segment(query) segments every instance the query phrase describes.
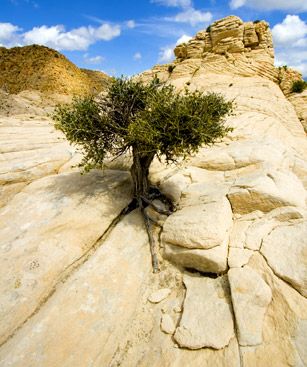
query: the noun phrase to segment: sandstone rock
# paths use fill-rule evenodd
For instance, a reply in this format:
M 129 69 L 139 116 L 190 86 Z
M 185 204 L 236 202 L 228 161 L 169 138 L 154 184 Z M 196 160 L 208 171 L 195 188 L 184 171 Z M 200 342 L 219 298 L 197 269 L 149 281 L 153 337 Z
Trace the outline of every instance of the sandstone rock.
M 254 166 L 258 167 L 263 166 L 273 166 L 280 165 L 284 158 L 283 155 L 286 149 L 284 145 L 273 139 L 267 140 L 255 140 L 253 141 L 236 141 L 226 146 L 219 146 L 201 149 L 198 155 L 191 160 L 192 164 L 201 168 L 215 170 L 232 170 L 249 166 Z
M 294 108 L 301 123 L 302 123 L 305 132 L 307 135 L 307 90 L 305 90 L 301 93 L 292 93 L 289 97 L 288 95 L 288 100 L 290 101 Z
M 227 269 L 227 265 L 228 245 L 226 240 L 222 245 L 218 246 L 208 249 L 190 249 L 172 245 L 168 244 L 165 245 L 163 256 L 168 260 L 176 264 L 186 268 L 190 268 L 198 270 L 203 272 L 216 273 L 222 273 Z
M 212 42 L 213 48 L 215 47 L 218 48 L 220 42 L 226 38 L 230 39 L 234 41 L 236 40 L 241 41 L 244 49 L 243 42 L 243 36 L 244 28 L 243 23 L 241 19 L 235 16 L 229 16 L 213 23 L 210 28 L 210 34 Z
M 176 327 L 174 322 L 171 316 L 167 314 L 163 314 L 161 320 L 161 325 L 160 323 L 161 330 L 167 334 L 173 334 L 175 331 Z
M 281 207 L 273 210 L 258 220 L 256 220 L 250 225 L 246 231 L 245 236 L 245 247 L 251 250 L 259 250 L 261 246 L 263 238 L 282 222 L 290 222 L 299 219 L 303 219 L 303 213 L 301 209 L 293 207 Z
M 0 349 L 0 365 L 16 367 L 49 367 L 60 366 L 64 363 L 68 366 L 109 366 L 113 356 L 123 336 L 124 330 L 128 327 L 142 296 L 144 292 L 143 286 L 150 270 L 150 256 L 148 250 L 148 239 L 141 216 L 136 211 L 123 219 L 111 233 L 109 237 L 85 263 L 70 276 L 64 284 L 60 284 L 55 293 L 23 327 Z M 53 251 L 49 251 L 47 256 L 51 257 Z
M 256 210 L 267 212 L 278 207 L 285 206 L 305 206 L 306 192 L 302 184 L 294 174 L 279 171 L 273 172 L 272 171 L 268 173 L 246 175 L 237 179 L 234 186 L 230 190 L 228 197 L 234 212 L 244 214 Z
M 160 186 L 161 192 L 167 196 L 169 198 L 175 203 L 177 203 L 181 197 L 182 193 L 183 190 L 187 187 L 190 182 L 190 179 L 182 174 L 183 173 L 179 173 L 172 175 L 170 178 L 163 181 Z
M 205 46 L 205 42 L 201 40 L 192 40 L 188 42 L 186 49 L 186 57 L 189 58 L 201 58 L 203 55 L 204 50 Z
M 307 318 L 307 299 L 299 294 L 296 290 L 280 279 L 274 274 L 264 259 L 259 253 L 255 253 L 247 266 L 253 268 L 269 286 L 271 288 L 273 296 L 272 300 L 268 306 L 262 324 L 262 344 L 254 346 L 240 346 L 241 358 L 244 365 L 249 367 L 256 366 L 271 366 L 275 367 L 284 366 L 304 366 L 302 348 L 302 344 L 306 335 L 304 331 L 304 322 Z
M 169 216 L 164 225 L 162 236 L 162 241 L 166 243 L 192 249 L 209 249 L 222 244 L 227 240 L 229 231 L 232 224 L 232 214 L 230 206 L 227 199 L 220 200 L 222 201 L 187 207 L 185 207 Z
M 292 90 L 292 86 L 295 81 L 301 81 L 303 80 L 302 75 L 301 73 L 286 66 L 282 66 L 278 68 L 278 77 L 279 85 L 284 94 L 288 97 L 290 97 Z
M 175 55 L 177 59 L 185 59 L 187 56 L 187 44 L 185 43 L 181 44 L 180 44 L 175 47 L 174 52 Z
M 38 308 L 40 303 L 54 291 L 54 287 L 65 275 L 70 268 L 87 254 L 115 219 L 131 200 L 131 190 L 129 174 L 121 171 L 93 171 L 87 175 L 81 176 L 79 172 L 46 177 L 29 184 L 4 207 L 0 211 L 0 241 L 1 245 L 0 290 L 1 297 L 0 320 L 0 341 L 4 340 L 16 330 Z
M 249 260 L 253 253 L 253 251 L 246 249 L 231 247 L 229 249 L 228 260 L 228 264 L 229 268 L 239 268 L 247 264 Z
M 307 296 L 307 221 L 303 221 L 298 223 L 287 225 L 281 225 L 277 227 L 265 237 L 261 248 L 261 252 L 265 257 L 275 273 L 290 284 L 304 296 Z
M 228 276 L 231 290 L 231 294 L 238 331 L 239 344 L 245 346 L 257 345 L 262 343 L 262 328 L 264 315 L 272 297 L 272 293 L 270 288 L 260 276 L 255 271 L 248 267 L 245 267 L 241 269 L 229 269 Z
M 255 29 L 255 24 L 252 22 L 247 22 L 245 23 L 244 24 L 244 40 L 243 38 L 244 46 L 247 47 L 253 47 L 258 45 L 259 44 L 259 40 Z
M 223 348 L 229 344 L 230 340 L 234 335 L 233 317 L 230 306 L 229 291 L 226 277 L 221 277 L 214 279 L 185 275 L 184 280 L 187 291 L 184 306 L 184 311 L 179 325 L 174 336 L 177 343 L 182 347 L 193 349 L 198 349 L 206 347 L 217 349 Z
M 148 300 L 152 303 L 158 303 L 162 301 L 168 297 L 171 292 L 171 289 L 167 288 L 162 288 L 164 289 L 159 289 L 159 290 L 151 294 L 148 298 Z

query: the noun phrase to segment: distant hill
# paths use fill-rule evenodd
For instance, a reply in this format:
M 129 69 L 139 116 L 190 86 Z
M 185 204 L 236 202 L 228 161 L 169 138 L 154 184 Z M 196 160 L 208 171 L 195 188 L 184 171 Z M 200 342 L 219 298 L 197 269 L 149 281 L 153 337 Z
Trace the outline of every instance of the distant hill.
M 34 90 L 42 92 L 46 92 L 73 95 L 71 94 L 78 94 L 97 93 L 103 90 L 110 79 L 110 77 L 102 72 L 83 69 L 80 69 L 59 52 L 44 46 L 34 45 L 29 46 L 9 48 L 0 47 L 0 87 L 7 92 L 16 94 L 25 90 Z

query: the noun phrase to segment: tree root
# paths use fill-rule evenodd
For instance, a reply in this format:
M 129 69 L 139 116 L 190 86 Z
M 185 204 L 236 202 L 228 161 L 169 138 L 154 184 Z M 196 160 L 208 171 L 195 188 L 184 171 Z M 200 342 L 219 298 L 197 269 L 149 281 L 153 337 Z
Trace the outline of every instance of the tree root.
M 150 217 L 147 213 L 145 209 L 149 206 L 155 210 L 159 214 L 170 216 L 176 209 L 171 201 L 161 193 L 159 189 L 155 187 L 151 187 L 148 197 L 140 196 L 137 200 L 139 208 L 140 207 L 144 220 L 149 240 L 150 250 L 152 262 L 153 273 L 158 273 L 160 270 L 159 265 L 158 254 L 158 250 L 156 242 L 154 238 L 153 231 L 153 227 L 156 225 L 162 227 L 155 219 Z M 152 200 L 158 199 L 164 203 L 169 209 L 163 209 L 158 207 Z

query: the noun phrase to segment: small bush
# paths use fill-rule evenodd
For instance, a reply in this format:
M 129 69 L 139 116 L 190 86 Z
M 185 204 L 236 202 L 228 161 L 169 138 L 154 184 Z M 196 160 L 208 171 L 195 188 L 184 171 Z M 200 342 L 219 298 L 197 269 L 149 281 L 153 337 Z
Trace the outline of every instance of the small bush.
M 262 21 L 260 20 L 256 20 L 252 22 L 255 24 L 260 23 Z
M 294 81 L 292 85 L 291 92 L 295 93 L 299 93 L 303 92 L 303 90 L 307 87 L 307 83 L 303 80 L 296 80 L 298 81 Z
M 168 68 L 168 72 L 171 74 L 175 68 L 175 65 L 169 65 Z
M 209 26 L 206 28 L 206 32 L 210 32 L 211 30 L 211 26 Z

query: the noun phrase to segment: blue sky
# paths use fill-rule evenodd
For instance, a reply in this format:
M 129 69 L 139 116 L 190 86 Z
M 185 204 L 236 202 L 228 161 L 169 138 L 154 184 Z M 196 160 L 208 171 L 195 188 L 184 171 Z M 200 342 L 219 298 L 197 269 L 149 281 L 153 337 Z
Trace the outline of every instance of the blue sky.
M 276 64 L 293 66 L 299 69 L 307 76 L 307 0 L 155 0 L 131 1 L 125 0 L 101 1 L 67 0 L 63 1 L 39 0 L 0 0 L 0 45 L 7 47 L 36 43 L 46 45 L 59 50 L 80 67 L 102 70 L 112 75 L 131 75 L 147 69 L 158 63 L 169 62 L 173 57 L 172 50 L 178 41 L 194 35 L 198 30 L 205 28 L 214 21 L 230 14 L 237 15 L 245 21 L 260 19 L 265 19 L 270 23 L 273 33 L 276 50 Z

